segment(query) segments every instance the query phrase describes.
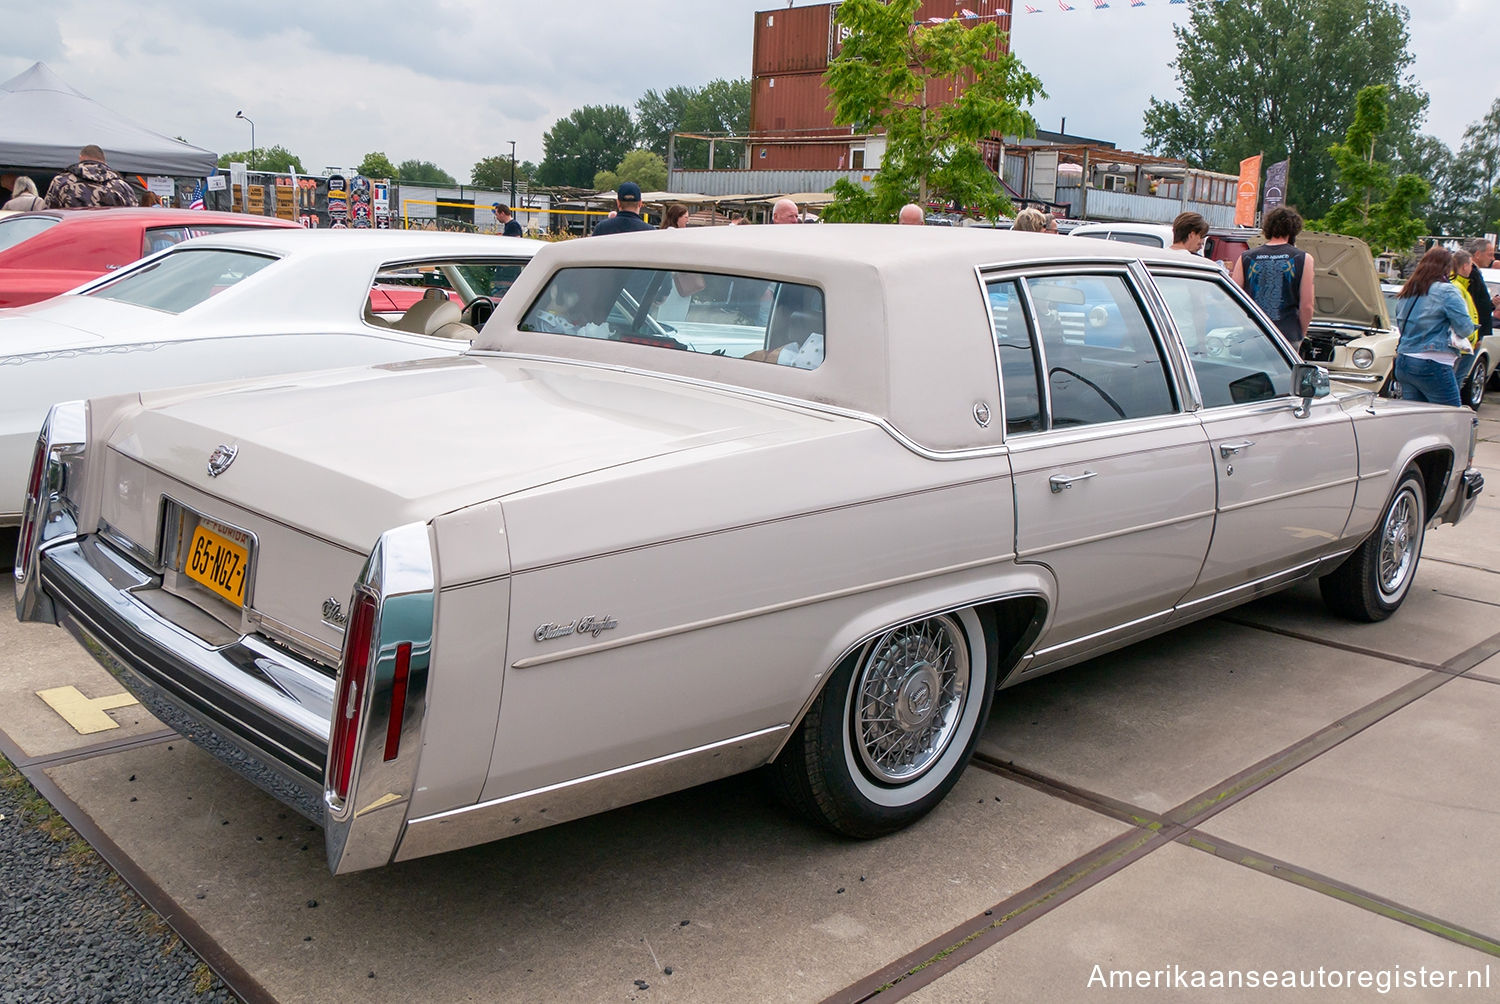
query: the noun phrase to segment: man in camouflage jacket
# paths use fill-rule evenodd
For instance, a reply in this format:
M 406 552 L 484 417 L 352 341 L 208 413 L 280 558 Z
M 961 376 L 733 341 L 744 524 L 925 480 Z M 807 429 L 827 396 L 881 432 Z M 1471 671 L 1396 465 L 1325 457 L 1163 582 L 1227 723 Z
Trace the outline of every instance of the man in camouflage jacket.
M 78 162 L 54 178 L 48 188 L 45 201 L 50 208 L 79 208 L 101 206 L 135 206 L 138 200 L 134 191 L 120 175 L 106 166 L 104 153 L 99 146 L 91 144 L 81 148 Z

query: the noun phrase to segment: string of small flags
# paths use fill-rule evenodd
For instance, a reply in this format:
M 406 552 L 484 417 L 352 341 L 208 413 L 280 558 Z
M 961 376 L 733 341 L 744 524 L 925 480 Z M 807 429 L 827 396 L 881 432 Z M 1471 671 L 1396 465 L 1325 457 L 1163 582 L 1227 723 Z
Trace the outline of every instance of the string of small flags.
M 1061 12 L 1073 12 L 1077 11 L 1077 5 L 1066 0 L 1057 0 L 1057 6 Z M 1028 14 L 1038 14 L 1045 13 L 1043 9 L 1030 3 L 1022 3 L 1024 12 Z M 1110 9 L 1112 5 L 1109 0 L 1092 0 L 1094 10 Z M 1149 6 L 1147 0 L 1129 0 L 1129 7 L 1133 9 Z M 1191 0 L 1158 0 L 1169 5 L 1188 5 Z M 1125 0 L 1116 0 L 1117 4 Z

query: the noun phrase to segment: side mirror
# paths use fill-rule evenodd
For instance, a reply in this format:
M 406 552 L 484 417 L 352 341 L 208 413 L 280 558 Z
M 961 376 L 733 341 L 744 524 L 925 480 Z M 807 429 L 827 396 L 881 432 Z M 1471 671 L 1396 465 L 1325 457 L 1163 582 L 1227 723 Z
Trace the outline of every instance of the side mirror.
M 1294 410 L 1298 417 L 1306 417 L 1313 399 L 1328 396 L 1331 392 L 1330 380 L 1328 370 L 1320 366 L 1308 364 L 1298 364 L 1293 367 L 1292 378 L 1292 395 L 1301 400 Z

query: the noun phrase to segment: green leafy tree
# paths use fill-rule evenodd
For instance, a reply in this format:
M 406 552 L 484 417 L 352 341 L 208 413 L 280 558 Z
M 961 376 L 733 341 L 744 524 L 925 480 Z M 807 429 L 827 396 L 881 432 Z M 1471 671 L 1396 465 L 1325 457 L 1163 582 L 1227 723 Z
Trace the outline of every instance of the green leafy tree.
M 253 151 L 254 156 L 252 161 L 252 151 L 234 151 L 222 154 L 219 158 L 218 166 L 225 169 L 233 162 L 245 163 L 253 170 L 266 172 L 289 173 L 306 173 L 299 158 L 292 154 L 279 144 L 271 147 L 260 147 Z
M 1387 86 L 1374 84 L 1358 92 L 1354 119 L 1347 131 L 1344 142 L 1330 145 L 1329 151 L 1338 168 L 1337 184 L 1344 197 L 1322 218 L 1313 222 L 1311 228 L 1360 237 L 1376 251 L 1407 250 L 1422 236 L 1427 227 L 1416 211 L 1429 195 L 1429 185 L 1413 173 L 1394 178 L 1391 165 L 1376 158 L 1379 142 L 1390 126 Z
M 440 186 L 453 186 L 457 184 L 456 179 L 433 163 L 421 160 L 409 159 L 401 162 L 396 168 L 396 176 L 399 180 L 411 183 Z
M 673 87 L 661 92 L 647 91 L 636 104 L 637 123 L 642 147 L 667 157 L 671 135 L 677 132 L 742 135 L 748 131 L 751 89 L 748 78 L 714 80 L 700 88 Z M 672 149 L 678 169 L 703 169 L 709 165 L 710 145 L 708 141 L 678 137 Z M 737 163 L 742 154 L 743 143 L 719 142 L 713 145 L 715 166 Z
M 495 190 L 508 190 L 511 183 L 513 162 L 511 157 L 506 155 L 495 155 L 483 159 L 475 164 L 471 173 L 471 184 L 477 187 Z M 517 165 L 514 170 L 514 175 L 517 186 L 527 186 L 530 175 L 525 168 L 530 165 Z
M 651 150 L 635 149 L 626 154 L 615 170 L 598 172 L 593 179 L 593 186 L 598 190 L 615 189 L 621 182 L 632 181 L 639 185 L 643 191 L 664 191 L 669 175 L 664 158 Z
M 863 131 L 885 130 L 886 151 L 871 192 L 842 179 L 831 189 L 837 198 L 822 215 L 830 221 L 891 222 L 906 201 L 954 203 L 993 217 L 1011 208 L 993 172 L 983 162 L 977 142 L 998 134 L 1028 135 L 1036 130 L 1032 116 L 1022 109 L 1043 94 L 1041 83 L 1011 53 L 997 54 L 1003 34 L 992 20 L 978 25 L 954 17 L 937 25 L 913 25 L 921 0 L 848 0 L 838 8 L 837 19 L 850 33 L 825 76 L 835 123 Z M 948 81 L 953 94 L 947 103 L 928 103 L 928 82 L 934 80 Z
M 1413 141 L 1429 100 L 1407 72 L 1411 64 L 1406 9 L 1396 0 L 1237 0 L 1193 4 L 1186 22 L 1176 26 L 1178 101 L 1151 99 L 1142 130 L 1152 152 L 1224 172 L 1237 173 L 1239 160 L 1263 152 L 1269 163 L 1290 156 L 1291 168 L 1288 198 L 1311 216 L 1322 216 L 1338 198 L 1335 163 L 1328 149 L 1328 136 L 1342 134 L 1352 122 L 1358 90 L 1379 83 L 1389 87 L 1391 124 L 1378 153 L 1382 160 Z
M 392 179 L 398 176 L 397 169 L 383 152 L 370 152 L 365 155 L 356 170 L 358 174 L 367 178 L 384 179 Z
M 544 158 L 537 171 L 537 179 L 542 185 L 589 187 L 598 171 L 613 169 L 634 146 L 636 130 L 627 108 L 617 105 L 590 105 L 575 110 L 568 116 L 557 121 L 544 135 Z
M 1443 232 L 1454 235 L 1475 235 L 1500 229 L 1500 172 L 1500 99 L 1496 99 L 1484 117 L 1473 123 L 1465 130 L 1463 142 L 1452 160 L 1446 202 L 1441 221 Z

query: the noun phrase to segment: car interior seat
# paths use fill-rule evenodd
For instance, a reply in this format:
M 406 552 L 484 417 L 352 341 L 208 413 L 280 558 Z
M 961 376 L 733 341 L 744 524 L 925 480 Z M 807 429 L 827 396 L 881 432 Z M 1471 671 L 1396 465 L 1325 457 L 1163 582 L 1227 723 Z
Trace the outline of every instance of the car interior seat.
M 466 340 L 471 340 L 478 334 L 474 328 L 461 322 L 461 307 L 444 296 L 440 298 L 423 298 L 412 305 L 391 327 L 397 330 L 437 337 Z

